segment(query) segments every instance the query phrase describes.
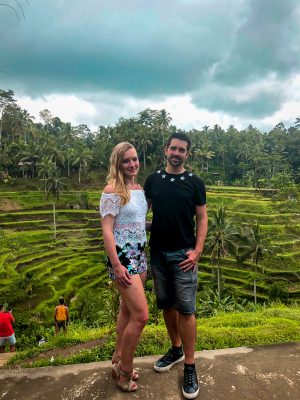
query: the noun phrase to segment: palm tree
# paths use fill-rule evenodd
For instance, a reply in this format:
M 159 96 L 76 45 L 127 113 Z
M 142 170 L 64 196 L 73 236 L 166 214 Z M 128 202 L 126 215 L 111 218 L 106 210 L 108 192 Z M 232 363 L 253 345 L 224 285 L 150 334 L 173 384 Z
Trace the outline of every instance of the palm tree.
M 28 273 L 27 271 L 21 280 L 18 285 L 19 289 L 21 289 L 28 297 L 28 308 L 30 312 L 31 306 L 31 297 L 33 293 L 33 282 L 34 272 L 30 271 Z
M 52 196 L 53 202 L 53 221 L 54 235 L 54 239 L 56 239 L 56 203 L 59 199 L 59 198 L 62 193 L 64 184 L 63 183 L 59 173 L 57 169 L 53 169 L 49 175 L 46 181 L 46 186 L 47 196 Z
M 208 172 L 208 163 L 215 155 L 215 153 L 206 148 L 203 147 L 203 148 L 195 150 L 195 157 L 202 159 L 201 167 L 201 171 L 205 170 L 204 169 L 204 163 L 206 160 L 206 172 Z
M 160 110 L 161 111 L 156 112 L 155 119 L 155 125 L 157 128 L 162 138 L 162 142 L 164 148 L 165 145 L 165 133 L 167 133 L 169 128 L 170 123 L 172 120 L 172 119 L 169 113 L 164 109 Z
M 24 163 L 24 161 L 28 165 L 32 167 L 32 178 L 34 178 L 35 174 L 35 166 L 40 155 L 40 150 L 36 143 L 34 141 L 30 141 L 26 146 L 23 152 L 23 156 L 26 156 L 20 159 L 20 163 Z
M 66 149 L 64 153 L 65 153 L 66 157 L 65 158 L 67 161 L 67 176 L 70 177 L 70 160 L 72 152 L 72 148 L 71 148 L 74 142 L 74 136 L 72 130 L 71 124 L 69 123 L 65 123 L 63 127 L 63 133 L 62 131 L 63 141 L 63 147 Z
M 44 181 L 44 190 L 46 194 L 46 184 L 47 178 L 51 173 L 51 172 L 55 170 L 55 164 L 50 156 L 43 156 L 40 161 L 36 164 L 39 178 L 40 178 L 41 176 Z
M 23 140 L 26 145 L 27 141 L 27 128 L 31 125 L 33 124 L 33 120 L 35 117 L 30 115 L 28 111 L 26 110 L 21 110 L 19 115 L 21 128 L 21 134 L 23 134 Z
M 74 166 L 78 166 L 78 181 L 80 184 L 81 180 L 81 174 L 84 168 L 88 166 L 88 162 L 92 159 L 92 157 L 89 150 L 86 148 L 82 146 L 79 146 L 76 150 L 76 152 L 74 158 L 75 158 L 72 164 Z
M 236 246 L 238 233 L 235 227 L 226 217 L 226 207 L 223 206 L 219 206 L 216 211 L 212 211 L 212 218 L 209 225 L 208 235 L 206 241 L 207 251 L 211 254 L 210 258 L 211 264 L 216 266 L 217 278 L 217 287 L 218 295 L 220 298 L 221 292 L 221 262 L 227 255 L 236 253 Z
M 152 142 L 151 141 L 148 137 L 149 137 L 149 133 L 148 129 L 144 126 L 140 126 L 140 128 L 136 135 L 137 149 L 142 151 L 143 157 L 143 162 L 144 170 L 146 167 L 146 152 L 148 148 L 152 146 Z
M 256 224 L 244 227 L 243 231 L 243 235 L 246 240 L 245 249 L 246 250 L 245 257 L 247 258 L 251 258 L 252 266 L 254 272 L 253 283 L 253 293 L 255 305 L 257 302 L 257 284 L 258 270 L 258 266 L 263 259 L 266 254 L 276 254 L 276 246 L 271 245 L 269 240 L 263 234 L 260 226 L 256 222 Z M 261 271 L 264 272 L 263 266 Z

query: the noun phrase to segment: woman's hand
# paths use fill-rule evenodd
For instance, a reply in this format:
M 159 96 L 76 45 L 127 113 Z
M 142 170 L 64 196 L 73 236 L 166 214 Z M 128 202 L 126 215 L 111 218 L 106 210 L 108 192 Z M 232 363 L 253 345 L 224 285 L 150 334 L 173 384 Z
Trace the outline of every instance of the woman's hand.
M 113 267 L 114 271 L 115 279 L 118 284 L 122 287 L 125 288 L 132 284 L 131 279 L 131 277 L 127 269 L 121 264 L 118 265 Z

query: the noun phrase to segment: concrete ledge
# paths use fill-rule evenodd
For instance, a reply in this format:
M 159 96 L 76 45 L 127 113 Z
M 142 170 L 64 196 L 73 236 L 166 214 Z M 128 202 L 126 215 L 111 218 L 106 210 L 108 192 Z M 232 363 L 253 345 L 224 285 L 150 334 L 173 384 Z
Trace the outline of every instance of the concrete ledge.
M 2 370 L 0 377 L 1 393 L 0 400 L 31 400 L 35 399 L 46 400 L 113 400 L 140 399 L 179 400 L 183 399 L 181 391 L 183 363 L 177 364 L 169 371 L 164 373 L 158 373 L 153 370 L 153 365 L 158 357 L 151 357 L 135 358 L 135 366 L 140 370 L 139 389 L 136 393 L 122 393 L 116 387 L 110 375 L 111 361 L 95 363 L 31 369 L 13 370 Z M 231 349 L 196 352 L 196 363 L 200 388 L 198 400 L 300 400 L 300 343 L 278 344 L 280 345 L 259 346 L 251 348 L 244 347 Z

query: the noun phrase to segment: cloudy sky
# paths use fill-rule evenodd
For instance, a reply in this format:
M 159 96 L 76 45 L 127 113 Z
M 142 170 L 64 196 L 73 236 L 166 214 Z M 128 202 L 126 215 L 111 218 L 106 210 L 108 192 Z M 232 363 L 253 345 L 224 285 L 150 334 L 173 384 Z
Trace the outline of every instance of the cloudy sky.
M 183 129 L 198 128 L 218 124 L 225 128 L 231 123 L 240 129 L 252 124 L 264 131 L 283 121 L 289 127 L 300 114 L 300 2 L 295 0 L 74 0 L 3 0 L 0 9 L 0 88 L 13 90 L 20 106 L 26 109 L 38 119 L 39 111 L 48 108 L 53 115 L 74 124 L 85 123 L 94 130 L 99 125 L 113 124 L 121 117 L 130 117 L 147 108 L 158 109 L 165 108 L 171 115 L 176 126 Z

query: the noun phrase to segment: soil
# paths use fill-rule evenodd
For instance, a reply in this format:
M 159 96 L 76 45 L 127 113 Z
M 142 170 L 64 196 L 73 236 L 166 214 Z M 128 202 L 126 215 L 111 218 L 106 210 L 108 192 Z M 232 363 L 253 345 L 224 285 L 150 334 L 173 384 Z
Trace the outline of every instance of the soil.
M 6 211 L 21 210 L 22 208 L 18 202 L 14 200 L 15 201 L 6 198 L 2 198 L 0 202 L 0 211 Z

